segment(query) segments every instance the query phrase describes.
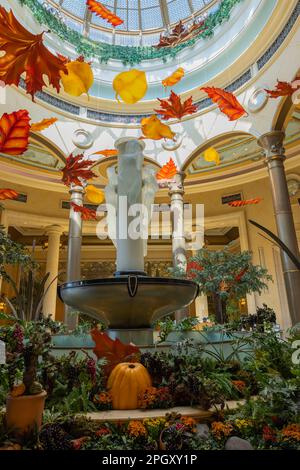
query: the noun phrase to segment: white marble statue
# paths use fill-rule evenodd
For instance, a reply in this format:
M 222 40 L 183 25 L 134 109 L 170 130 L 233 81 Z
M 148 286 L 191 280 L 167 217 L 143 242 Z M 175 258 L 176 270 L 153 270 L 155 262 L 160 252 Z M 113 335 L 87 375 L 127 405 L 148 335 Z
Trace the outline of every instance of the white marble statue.
M 120 139 L 115 146 L 119 149 L 118 164 L 118 175 L 114 167 L 108 168 L 107 173 L 109 182 L 105 189 L 106 201 L 108 210 L 107 215 L 107 222 L 109 235 L 113 242 L 118 248 L 122 247 L 132 254 L 132 250 L 139 251 L 142 242 L 143 250 L 143 256 L 146 256 L 147 252 L 148 227 L 151 220 L 152 212 L 152 207 L 158 187 L 155 175 L 155 170 L 149 166 L 143 166 L 144 158 L 142 150 L 143 148 L 143 143 L 136 139 Z M 142 236 L 140 242 L 133 240 L 125 242 L 122 240 L 117 240 L 117 233 L 119 225 L 123 227 L 130 222 L 131 218 L 126 219 L 123 213 L 118 214 L 118 209 L 122 195 L 127 197 L 127 209 L 136 204 L 142 204 L 143 210 L 141 215 L 142 219 L 141 230 Z

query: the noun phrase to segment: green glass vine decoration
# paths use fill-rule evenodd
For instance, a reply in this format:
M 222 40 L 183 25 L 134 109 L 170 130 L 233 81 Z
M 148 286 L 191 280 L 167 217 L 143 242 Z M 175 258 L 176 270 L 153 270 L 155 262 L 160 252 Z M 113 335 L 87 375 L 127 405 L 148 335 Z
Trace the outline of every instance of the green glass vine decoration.
M 61 39 L 73 45 L 77 53 L 87 58 L 97 58 L 102 63 L 106 63 L 112 59 L 121 61 L 124 65 L 128 65 L 132 66 L 140 63 L 145 60 L 160 59 L 165 62 L 169 59 L 175 58 L 178 53 L 184 49 L 192 46 L 200 39 L 212 38 L 215 28 L 224 22 L 229 20 L 232 9 L 243 0 L 222 0 L 219 7 L 216 11 L 210 13 L 205 21 L 205 30 L 189 40 L 172 48 L 162 48 L 158 49 L 152 46 L 143 46 L 139 47 L 133 46 L 123 46 L 94 41 L 83 36 L 63 23 L 55 16 L 46 9 L 36 0 L 18 0 L 21 5 L 29 8 L 37 22 L 46 26 Z

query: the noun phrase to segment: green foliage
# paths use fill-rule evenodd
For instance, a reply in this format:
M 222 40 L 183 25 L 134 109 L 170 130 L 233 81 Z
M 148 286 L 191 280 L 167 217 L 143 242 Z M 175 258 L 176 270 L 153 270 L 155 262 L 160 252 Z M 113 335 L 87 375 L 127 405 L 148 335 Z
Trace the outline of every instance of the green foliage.
M 42 387 L 37 380 L 37 373 L 39 357 L 45 356 L 49 353 L 51 341 L 50 331 L 43 318 L 35 322 L 17 322 L 11 326 L 0 327 L 0 339 L 5 342 L 6 348 L 6 363 L 3 367 L 4 371 L 4 383 L 8 384 L 11 391 L 22 374 L 22 381 L 25 386 L 25 394 L 36 394 L 42 392 Z
M 0 278 L 3 277 L 6 281 L 10 282 L 11 279 L 6 272 L 5 267 L 7 265 L 19 265 L 23 267 L 32 269 L 36 268 L 36 264 L 33 260 L 30 252 L 22 245 L 13 241 L 9 235 L 6 232 L 3 226 L 0 226 Z
M 72 44 L 79 55 L 83 55 L 87 58 L 97 58 L 102 63 L 107 63 L 110 59 L 119 60 L 125 65 L 132 65 L 140 63 L 144 60 L 161 59 L 165 61 L 169 58 L 172 59 L 176 57 L 179 52 L 188 47 L 193 46 L 200 38 L 204 39 L 212 37 L 216 28 L 224 22 L 229 20 L 231 11 L 241 0 L 223 0 L 217 10 L 212 12 L 205 21 L 206 30 L 194 38 L 187 41 L 177 46 L 168 48 L 156 48 L 152 46 L 142 46 L 144 47 L 112 45 L 102 42 L 97 42 L 83 36 L 73 29 L 64 24 L 54 15 L 48 11 L 36 0 L 19 0 L 20 4 L 29 7 L 36 20 L 41 24 L 45 25 L 58 36 L 62 40 Z
M 10 299 L 6 296 L 1 296 L 7 305 L 8 305 L 13 316 L 16 320 L 20 320 L 24 322 L 37 321 L 41 317 L 44 299 L 49 289 L 55 280 L 56 278 L 51 281 L 46 288 L 46 284 L 49 278 L 49 272 L 39 280 L 36 271 L 29 270 L 23 273 L 19 287 L 11 277 L 10 280 L 10 284 L 12 285 L 15 295 L 14 299 Z M 48 312 L 44 312 L 46 316 Z
M 81 412 L 96 411 L 97 407 L 93 402 L 93 396 L 100 391 L 105 389 L 105 382 L 102 367 L 105 361 L 94 361 L 87 353 L 85 357 L 79 356 L 75 351 L 57 358 L 49 354 L 40 365 L 38 375 L 41 382 L 48 395 L 47 401 L 47 405 L 53 412 L 76 413 Z
M 254 292 L 260 293 L 267 288 L 266 282 L 272 280 L 272 277 L 268 274 L 266 269 L 260 266 L 256 266 L 252 264 L 252 254 L 248 251 L 244 251 L 240 253 L 231 253 L 226 249 L 217 251 L 213 251 L 203 248 L 195 255 L 189 259 L 189 263 L 194 263 L 200 267 L 199 269 L 195 268 L 188 270 L 187 274 L 178 268 L 174 269 L 174 274 L 180 277 L 188 277 L 198 283 L 200 289 L 199 294 L 211 295 L 217 293 L 221 298 L 228 299 L 229 297 L 242 298 L 247 294 Z
M 162 319 L 157 321 L 153 327 L 159 331 L 159 342 L 162 342 L 166 340 L 169 333 L 178 331 L 179 332 L 188 331 L 192 331 L 195 326 L 199 323 L 199 319 L 195 317 L 187 317 L 179 321 L 174 321 L 171 317 L 167 316 Z

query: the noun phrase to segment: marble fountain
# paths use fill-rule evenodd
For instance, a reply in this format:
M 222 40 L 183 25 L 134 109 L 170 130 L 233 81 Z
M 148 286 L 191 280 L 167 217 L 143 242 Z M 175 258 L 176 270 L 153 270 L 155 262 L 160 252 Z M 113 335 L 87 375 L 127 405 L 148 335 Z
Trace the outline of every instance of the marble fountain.
M 130 342 L 140 345 L 153 345 L 153 333 L 152 324 L 157 320 L 187 306 L 193 302 L 198 293 L 198 285 L 192 281 L 172 278 L 148 277 L 144 271 L 144 257 L 147 251 L 148 228 L 151 215 L 151 208 L 158 188 L 153 168 L 144 164 L 144 143 L 134 138 L 124 138 L 118 140 L 115 145 L 119 152 L 118 159 L 117 171 L 112 167 L 108 169 L 108 184 L 105 190 L 108 209 L 107 219 L 109 235 L 116 247 L 117 256 L 116 263 L 116 271 L 113 278 L 85 280 L 77 280 L 61 284 L 58 288 L 59 296 L 65 304 L 107 324 L 109 337 L 117 338 L 126 343 Z M 135 208 L 143 207 L 142 212 L 140 237 L 134 228 L 136 219 Z

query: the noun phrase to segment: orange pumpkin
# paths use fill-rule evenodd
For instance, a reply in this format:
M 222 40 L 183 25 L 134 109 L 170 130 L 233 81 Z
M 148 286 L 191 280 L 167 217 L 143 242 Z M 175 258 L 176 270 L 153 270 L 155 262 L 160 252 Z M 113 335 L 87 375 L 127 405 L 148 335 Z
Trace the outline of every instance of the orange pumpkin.
M 121 409 L 125 410 L 136 409 L 138 408 L 138 398 L 139 394 L 144 392 L 152 384 L 150 375 L 145 367 L 139 363 L 133 363 L 125 362 L 117 365 L 112 371 L 108 379 L 107 387 L 112 396 L 113 402 L 113 409 Z

